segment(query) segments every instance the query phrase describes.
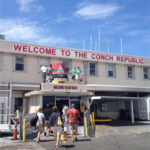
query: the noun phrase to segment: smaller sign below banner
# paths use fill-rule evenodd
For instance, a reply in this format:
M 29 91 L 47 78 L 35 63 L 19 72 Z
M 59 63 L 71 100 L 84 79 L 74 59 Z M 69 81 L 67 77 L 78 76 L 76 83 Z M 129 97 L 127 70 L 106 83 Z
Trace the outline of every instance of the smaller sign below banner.
M 56 89 L 64 89 L 73 90 L 77 90 L 79 88 L 76 86 L 70 86 L 58 85 L 54 85 L 53 88 Z

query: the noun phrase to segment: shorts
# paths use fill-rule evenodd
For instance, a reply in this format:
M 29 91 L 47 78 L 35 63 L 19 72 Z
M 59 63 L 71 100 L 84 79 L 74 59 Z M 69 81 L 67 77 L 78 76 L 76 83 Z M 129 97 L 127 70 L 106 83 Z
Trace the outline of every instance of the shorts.
M 75 80 L 75 75 L 72 75 L 72 79 Z
M 48 127 L 49 121 L 50 120 L 45 120 L 45 127 Z
M 69 124 L 69 130 L 77 130 L 78 128 L 78 124 Z
M 77 73 L 75 76 L 76 81 L 77 80 L 79 80 L 79 77 Z
M 41 132 L 42 127 L 42 123 L 41 125 L 38 121 L 36 124 L 36 129 L 39 131 L 37 132 Z
M 59 136 L 62 134 L 62 127 L 58 126 L 54 127 L 53 128 L 53 129 L 56 135 Z

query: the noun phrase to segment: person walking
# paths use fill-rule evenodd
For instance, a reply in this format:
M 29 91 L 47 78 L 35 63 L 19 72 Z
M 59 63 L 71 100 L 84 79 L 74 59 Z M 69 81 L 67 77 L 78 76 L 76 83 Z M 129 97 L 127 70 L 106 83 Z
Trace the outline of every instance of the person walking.
M 53 133 L 55 137 L 56 143 L 56 147 L 57 149 L 60 145 L 59 146 L 60 140 L 60 139 L 62 132 L 62 127 L 59 123 L 58 125 L 58 121 L 62 121 L 58 119 L 61 119 L 61 115 L 59 111 L 58 112 L 58 107 L 57 106 L 53 106 L 52 109 L 53 112 L 50 118 L 49 125 L 49 126 L 53 128 Z
M 68 129 L 69 129 L 67 121 L 67 115 L 66 115 L 68 111 L 68 106 L 64 106 L 62 112 L 64 113 L 62 115 L 63 127 L 64 134 L 67 135 Z
M 44 135 L 47 136 L 45 135 L 50 135 L 50 130 L 52 129 L 48 128 L 48 124 L 50 119 L 50 117 L 52 113 L 52 111 L 50 107 L 50 104 L 46 104 L 46 107 L 43 112 L 45 116 L 45 126 Z
M 72 142 L 77 141 L 78 141 L 77 135 L 78 133 L 78 122 L 79 124 L 78 120 L 80 116 L 79 112 L 76 108 L 75 110 L 75 106 L 73 103 L 71 106 L 71 109 L 69 110 L 68 111 L 66 115 L 67 115 L 68 123 L 70 129 L 71 139 L 72 137 Z
M 45 83 L 46 81 L 46 77 L 47 69 L 46 64 L 43 64 L 40 69 L 41 74 L 42 78 L 42 82 Z
M 41 142 L 40 141 L 40 136 L 42 128 L 43 124 L 44 126 L 45 121 L 45 117 L 43 111 L 44 110 L 40 107 L 38 110 L 37 114 L 38 118 L 38 120 L 36 124 L 37 132 L 38 130 L 37 137 L 37 143 Z

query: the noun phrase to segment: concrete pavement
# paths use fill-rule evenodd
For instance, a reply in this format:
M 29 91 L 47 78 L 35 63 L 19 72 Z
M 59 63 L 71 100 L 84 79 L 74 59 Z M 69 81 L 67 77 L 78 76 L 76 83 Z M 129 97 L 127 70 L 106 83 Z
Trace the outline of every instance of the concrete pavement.
M 122 150 L 131 149 L 132 143 L 138 145 L 137 149 L 142 150 L 149 150 L 150 148 L 149 142 L 146 140 L 150 139 L 150 122 L 144 122 L 137 122 L 133 125 L 129 122 L 112 123 L 108 124 L 102 124 L 96 125 L 96 137 L 85 137 L 81 133 L 79 136 L 79 141 L 77 142 L 72 143 L 71 138 L 68 138 L 68 143 L 66 144 L 61 144 L 61 149 L 67 149 L 67 148 L 75 150 L 80 150 L 84 149 L 89 150 L 93 149 L 94 150 L 100 150 L 98 149 L 105 150 L 118 150 Z M 24 142 L 17 140 L 11 140 L 13 136 L 1 137 L 0 138 L 0 150 L 51 150 L 55 149 L 55 141 L 53 136 L 51 136 L 45 137 L 42 133 L 41 137 L 41 141 L 40 143 L 36 143 L 36 139 L 28 140 Z M 79 130 L 80 132 L 84 133 L 82 127 L 80 127 Z M 145 149 L 143 145 L 140 144 L 145 144 Z M 121 148 L 123 145 L 124 149 Z M 134 150 L 134 148 L 132 148 L 132 150 Z M 128 144 L 130 147 L 129 149 Z M 127 146 L 125 144 L 126 142 Z M 134 144 L 133 147 L 135 146 Z

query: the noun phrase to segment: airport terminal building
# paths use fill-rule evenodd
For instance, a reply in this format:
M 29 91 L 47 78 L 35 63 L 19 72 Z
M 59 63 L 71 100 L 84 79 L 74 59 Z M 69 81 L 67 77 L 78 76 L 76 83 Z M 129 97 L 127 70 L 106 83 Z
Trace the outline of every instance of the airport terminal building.
M 9 118 L 2 117 L 4 113 L 14 114 L 17 109 L 21 112 L 28 113 L 35 112 L 39 106 L 45 107 L 47 103 L 61 106 L 64 104 L 70 106 L 73 102 L 79 110 L 82 103 L 95 113 L 95 117 L 100 118 L 106 118 L 119 119 L 121 111 L 128 112 L 133 121 L 136 119 L 150 119 L 150 107 L 149 103 L 150 99 L 150 58 L 145 58 L 141 57 L 107 53 L 93 51 L 81 50 L 57 47 L 52 47 L 48 46 L 24 43 L 4 40 L 0 40 L 0 122 L 5 122 Z M 83 72 L 83 81 L 79 84 L 75 84 L 70 75 L 68 75 L 69 79 L 69 84 L 61 84 L 41 83 L 42 79 L 41 80 L 40 68 L 42 64 L 50 65 L 56 62 L 60 62 L 63 63 L 68 73 L 75 66 L 79 66 Z

